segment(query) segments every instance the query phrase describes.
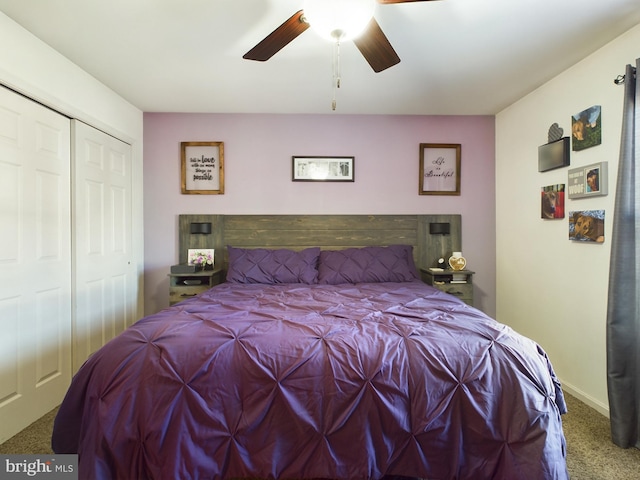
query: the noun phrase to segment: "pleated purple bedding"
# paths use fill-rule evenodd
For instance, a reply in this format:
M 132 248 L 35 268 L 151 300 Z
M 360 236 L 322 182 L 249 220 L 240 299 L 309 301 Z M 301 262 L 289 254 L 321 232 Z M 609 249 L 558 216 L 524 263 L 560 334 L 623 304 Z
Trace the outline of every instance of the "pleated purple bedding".
M 94 354 L 77 373 L 55 420 L 52 444 L 55 453 L 79 453 L 79 478 L 161 479 L 286 478 L 376 479 L 388 475 L 441 479 L 568 479 L 561 415 L 566 409 L 562 392 L 546 353 L 538 345 L 455 298 L 418 281 L 406 283 L 241 285 L 228 283 L 141 320 Z

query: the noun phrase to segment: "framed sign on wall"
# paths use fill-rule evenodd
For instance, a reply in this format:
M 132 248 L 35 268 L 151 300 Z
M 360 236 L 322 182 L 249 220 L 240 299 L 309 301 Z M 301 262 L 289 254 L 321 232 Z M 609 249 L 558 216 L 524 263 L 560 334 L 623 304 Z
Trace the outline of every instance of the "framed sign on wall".
M 420 150 L 419 181 L 419 195 L 460 195 L 461 144 L 438 144 L 420 143 Z
M 568 173 L 568 180 L 569 184 L 568 191 L 570 199 L 584 198 L 594 196 L 602 196 L 608 194 L 608 181 L 607 162 L 601 162 L 574 169 L 570 169 Z
M 224 155 L 223 142 L 181 142 L 181 186 L 183 194 L 224 194 Z

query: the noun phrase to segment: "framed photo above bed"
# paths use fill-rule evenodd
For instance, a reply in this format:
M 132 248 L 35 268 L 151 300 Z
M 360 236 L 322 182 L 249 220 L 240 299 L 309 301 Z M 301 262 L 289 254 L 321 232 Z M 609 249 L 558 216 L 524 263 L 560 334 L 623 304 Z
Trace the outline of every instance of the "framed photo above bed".
M 354 182 L 354 157 L 323 157 L 301 156 L 292 156 L 292 181 L 334 181 Z
M 436 144 L 420 143 L 419 186 L 419 195 L 460 195 L 461 144 Z
M 224 194 L 224 153 L 223 142 L 181 142 L 181 188 L 183 194 Z

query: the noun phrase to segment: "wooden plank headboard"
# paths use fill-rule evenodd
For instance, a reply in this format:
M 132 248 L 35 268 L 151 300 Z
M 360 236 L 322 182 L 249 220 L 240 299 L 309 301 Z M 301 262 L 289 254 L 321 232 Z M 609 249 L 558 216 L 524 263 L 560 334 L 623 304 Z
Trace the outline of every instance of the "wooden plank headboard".
M 417 268 L 435 266 L 439 257 L 448 258 L 453 251 L 461 251 L 461 215 L 190 215 L 179 215 L 179 263 L 187 263 L 187 249 L 202 248 L 215 248 L 215 265 L 221 265 L 226 270 L 228 260 L 227 245 L 242 248 L 285 248 L 295 250 L 316 246 L 326 249 L 339 249 L 377 245 L 406 244 L 414 246 L 414 257 Z M 431 223 L 450 223 L 450 235 L 429 234 Z M 211 223 L 211 234 L 191 233 L 191 223 Z

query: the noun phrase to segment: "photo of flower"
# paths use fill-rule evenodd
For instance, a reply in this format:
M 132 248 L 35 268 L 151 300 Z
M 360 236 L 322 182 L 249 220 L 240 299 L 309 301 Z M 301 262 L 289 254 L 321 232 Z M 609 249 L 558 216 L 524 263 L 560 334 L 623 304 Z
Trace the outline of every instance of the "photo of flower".
M 214 249 L 188 249 L 188 264 L 194 265 L 204 268 L 211 269 L 214 264 Z

